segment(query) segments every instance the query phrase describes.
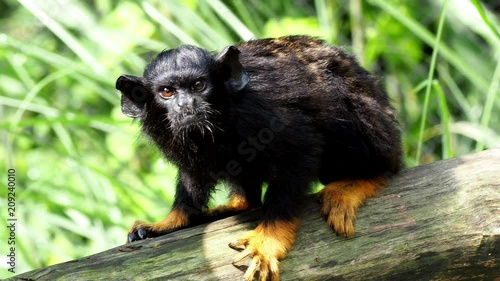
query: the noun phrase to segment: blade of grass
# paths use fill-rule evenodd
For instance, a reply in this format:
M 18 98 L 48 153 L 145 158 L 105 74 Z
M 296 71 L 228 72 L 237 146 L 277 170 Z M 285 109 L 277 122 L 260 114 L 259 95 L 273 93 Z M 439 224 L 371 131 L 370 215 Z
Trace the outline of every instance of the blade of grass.
M 432 83 L 432 86 L 437 96 L 441 121 L 442 137 L 442 158 L 445 159 L 451 158 L 455 156 L 455 153 L 453 149 L 451 136 L 450 127 L 451 120 L 450 113 L 447 103 L 446 97 L 442 88 L 438 81 L 434 80 Z
M 351 25 L 351 32 L 352 36 L 351 36 L 353 52 L 357 58 L 361 65 L 364 65 L 364 54 L 363 31 L 363 25 L 362 20 L 363 16 L 362 11 L 362 0 L 351 0 L 349 5 L 349 9 Z
M 88 77 L 77 72 L 70 72 L 69 75 L 71 77 L 80 84 L 85 85 L 86 89 L 96 94 L 113 105 L 119 104 L 120 97 L 118 94 L 118 90 L 115 89 L 115 87 L 107 87 L 107 85 L 104 85 L 95 80 Z M 115 78 L 114 76 L 110 78 Z
M 65 57 L 60 55 L 46 50 L 33 44 L 27 44 L 23 42 L 17 40 L 5 34 L 0 33 L 0 47 L 6 46 L 12 48 L 13 51 L 17 52 L 21 52 L 26 55 L 31 56 L 37 58 L 46 63 L 55 67 L 65 69 L 70 68 L 75 70 L 95 80 L 103 83 L 110 86 L 114 87 L 115 80 L 108 79 L 108 76 L 104 75 L 100 75 L 91 69 L 87 67 L 81 63 L 74 62 L 74 60 Z
M 66 150 L 68 154 L 74 157 L 78 157 L 77 152 L 74 144 L 71 137 L 70 133 L 69 133 L 67 128 L 63 126 L 59 123 L 56 123 L 52 125 L 52 127 L 54 131 Z
M 369 3 L 378 7 L 389 14 L 405 26 L 425 43 L 433 47 L 437 39 L 432 33 L 425 29 L 425 27 L 414 19 L 408 17 L 401 13 L 394 7 L 390 5 L 387 1 L 381 0 L 368 0 Z M 440 45 L 440 55 L 447 60 L 466 77 L 482 92 L 487 92 L 488 88 L 488 81 L 479 75 L 475 69 L 446 45 Z M 447 1 L 445 1 L 444 6 Z
M 79 41 L 74 38 L 70 33 L 48 15 L 38 6 L 33 1 L 27 0 L 17 0 L 19 2 L 55 35 L 70 49 L 88 66 L 94 71 L 102 75 L 106 73 L 106 69 L 99 63 L 85 47 L 81 45 Z
M 333 9 L 329 9 L 328 3 L 326 3 L 326 0 L 315 0 L 315 4 L 316 12 L 319 24 L 322 30 L 324 30 L 328 37 L 327 39 L 332 43 L 337 37 L 337 28 L 336 24 L 333 19 Z
M 413 91 L 411 92 L 417 93 L 421 91 L 422 90 L 427 87 L 428 83 L 428 80 L 425 80 L 423 81 L 411 90 Z
M 31 77 L 31 76 L 23 65 L 23 63 L 19 61 L 21 60 L 25 61 L 24 60 L 19 58 L 20 55 L 17 55 L 13 56 L 7 56 L 6 58 L 13 69 L 17 75 L 19 79 L 24 85 L 26 89 L 30 89 L 33 88 L 35 83 Z
M 437 68 L 438 70 L 440 79 L 442 79 L 458 104 L 462 110 L 462 111 L 467 117 L 470 122 L 476 122 L 478 118 L 472 115 L 472 108 L 469 102 L 460 88 L 455 81 L 451 76 L 448 69 L 442 65 L 438 64 Z
M 50 117 L 55 117 L 60 115 L 60 111 L 52 107 L 32 103 L 29 103 L 25 104 L 25 109 L 28 110 L 42 114 L 43 114 Z M 0 96 L 0 105 L 3 105 L 13 107 L 20 108 L 24 101 L 20 100 L 2 96 Z
M 153 198 L 158 195 L 149 189 L 142 188 L 147 185 L 143 178 L 137 176 L 137 180 L 141 183 L 140 187 L 121 181 L 116 175 L 110 175 L 108 171 L 102 169 L 102 167 L 97 167 L 91 164 L 84 163 L 86 164 L 81 168 L 85 168 L 90 170 L 97 175 L 107 180 L 117 189 L 120 196 L 125 202 L 121 203 L 130 207 L 138 209 L 143 209 L 143 206 L 140 205 L 140 201 L 136 199 L 137 193 L 144 197 Z M 72 159 L 75 165 L 81 165 L 76 159 Z
M 491 118 L 493 107 L 495 102 L 495 98 L 499 95 L 500 77 L 500 60 L 498 60 L 497 63 L 488 92 L 486 101 L 484 106 L 483 111 L 481 118 L 481 128 L 485 132 L 489 125 L 488 125 Z M 475 151 L 480 151 L 484 149 L 484 142 L 482 138 L 476 145 Z M 496 54 L 500 54 L 500 51 L 499 53 Z
M 233 4 L 238 14 L 247 27 L 255 33 L 255 32 L 259 32 L 259 30 L 262 29 L 258 27 L 261 26 L 261 28 L 264 24 L 260 16 L 254 9 L 253 5 L 251 10 L 249 7 L 249 4 L 241 1 L 235 1 Z
M 206 48 L 214 49 L 218 49 L 228 44 L 232 41 L 230 34 L 222 32 L 224 30 L 218 30 L 213 27 L 206 21 L 200 17 L 198 13 L 181 5 L 177 5 L 169 4 L 163 2 L 159 4 L 166 9 L 169 9 L 177 11 L 172 15 L 179 23 L 179 26 L 182 26 L 183 29 L 187 29 L 195 31 L 198 35 L 202 36 L 198 41 L 199 44 L 203 44 L 202 46 Z
M 66 112 L 64 115 L 57 117 L 38 116 L 24 119 L 20 120 L 16 125 L 18 127 L 22 127 L 42 125 L 50 125 L 57 122 L 64 125 L 89 126 L 98 129 L 105 126 L 108 127 L 112 125 L 114 132 L 122 127 L 117 125 L 124 124 L 129 124 L 132 122 L 128 120 L 118 120 L 112 119 L 106 115 L 96 116 L 92 116 L 70 113 Z M 0 129 L 6 129 L 12 125 L 12 121 L 8 120 L 0 120 Z M 108 132 L 111 130 L 108 129 L 104 132 Z
M 259 13 L 263 15 L 264 19 L 272 19 L 278 17 L 278 16 L 276 13 L 276 11 L 270 8 L 271 3 L 277 2 L 275 1 L 268 1 L 269 5 L 261 5 L 257 2 L 256 1 L 255 7 L 259 12 Z
M 476 7 L 477 10 L 484 22 L 489 28 L 494 35 L 495 35 L 497 39 L 500 39 L 500 35 L 499 31 L 495 28 L 487 16 L 481 4 L 478 0 L 471 0 L 472 4 Z
M 176 24 L 171 20 L 162 14 L 155 8 L 150 4 L 146 2 L 142 2 L 142 6 L 145 12 L 150 18 L 158 23 L 170 33 L 179 39 L 182 43 L 186 44 L 195 45 L 200 45 L 193 37 L 189 35 L 185 32 Z
M 42 89 L 46 86 L 52 82 L 57 80 L 65 76 L 74 71 L 73 69 L 63 69 L 56 72 L 50 74 L 45 77 L 33 86 L 29 92 L 28 92 L 23 101 L 18 108 L 12 119 L 12 126 L 15 127 L 21 119 L 28 106 Z
M 500 140 L 496 131 L 490 128 L 488 128 L 485 130 L 481 128 L 480 124 L 476 123 L 461 121 L 463 122 L 455 122 L 451 124 L 450 129 L 453 134 L 459 134 L 463 136 L 476 142 L 480 142 L 480 141 L 484 142 L 486 146 L 491 147 L 500 147 Z
M 247 41 L 254 38 L 255 36 L 234 14 L 230 9 L 219 0 L 206 1 L 217 15 L 218 14 L 228 25 L 230 27 L 239 35 L 239 37 L 245 41 Z
M 445 0 L 442 9 L 438 25 L 437 33 L 435 41 L 433 45 L 433 51 L 427 80 L 428 82 L 426 89 L 424 100 L 423 108 L 422 117 L 420 125 L 419 135 L 417 145 L 417 150 L 415 159 L 418 164 L 420 161 L 422 151 L 423 139 L 428 111 L 429 101 L 431 90 L 431 83 L 429 82 L 433 80 L 433 78 L 436 65 L 437 56 L 439 52 L 440 48 L 440 41 L 443 27 L 445 18 L 448 0 Z

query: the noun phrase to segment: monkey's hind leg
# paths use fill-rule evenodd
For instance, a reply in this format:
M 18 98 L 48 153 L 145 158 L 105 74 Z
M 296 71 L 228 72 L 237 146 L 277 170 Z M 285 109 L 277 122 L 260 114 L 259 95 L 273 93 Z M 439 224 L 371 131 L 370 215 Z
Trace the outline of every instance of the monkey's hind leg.
M 234 258 L 233 265 L 249 256 L 252 259 L 244 276 L 247 281 L 252 281 L 257 273 L 258 280 L 264 281 L 269 279 L 273 281 L 280 281 L 279 261 L 284 258 L 291 248 L 294 243 L 300 221 L 296 218 L 285 219 L 279 219 L 271 221 L 261 222 L 254 230 L 247 232 L 244 236 L 237 239 L 229 244 L 231 248 L 242 251 Z
M 321 204 L 322 202 L 321 214 L 326 217 L 328 223 L 338 235 L 343 235 L 347 237 L 351 237 L 355 233 L 354 222 L 358 208 L 363 204 L 366 199 L 373 196 L 381 190 L 387 183 L 387 179 L 383 177 L 377 177 L 370 179 L 349 179 L 333 182 L 326 185 L 323 190 L 318 193 Z
M 216 220 L 238 214 L 239 213 L 250 210 L 259 206 L 253 206 L 256 205 L 248 201 L 246 197 L 235 193 L 230 196 L 230 200 L 227 204 L 210 209 L 206 210 L 202 212 L 202 216 L 212 217 Z

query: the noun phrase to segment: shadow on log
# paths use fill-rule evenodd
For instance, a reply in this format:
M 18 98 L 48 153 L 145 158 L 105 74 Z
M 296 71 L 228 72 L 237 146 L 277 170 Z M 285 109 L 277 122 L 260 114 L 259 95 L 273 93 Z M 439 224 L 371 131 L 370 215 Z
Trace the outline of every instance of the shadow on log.
M 283 280 L 498 280 L 500 273 L 500 148 L 472 155 L 438 162 L 406 170 L 392 180 L 388 188 L 376 197 L 367 201 L 358 214 L 355 237 L 348 239 L 336 236 L 319 214 L 319 204 L 312 197 L 308 199 L 302 215 L 303 222 L 294 247 L 282 264 L 280 273 Z M 246 266 L 236 267 L 230 264 L 236 252 L 227 246 L 229 242 L 257 226 L 258 210 L 241 215 L 175 232 L 165 236 L 118 247 L 84 258 L 28 272 L 9 279 L 12 280 L 205 280 L 241 280 Z

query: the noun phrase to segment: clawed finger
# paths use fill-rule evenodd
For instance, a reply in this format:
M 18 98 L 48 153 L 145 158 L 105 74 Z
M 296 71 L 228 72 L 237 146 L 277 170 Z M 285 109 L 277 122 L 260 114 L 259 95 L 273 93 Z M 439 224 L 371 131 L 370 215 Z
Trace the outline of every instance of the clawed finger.
M 295 234 L 299 224 L 299 220 L 296 219 L 288 221 L 276 221 L 259 224 L 256 229 L 244 235 L 244 236 L 229 244 L 231 248 L 239 250 L 242 249 L 234 258 L 233 264 L 238 267 L 237 263 L 248 257 L 252 257 L 244 275 L 246 281 L 252 281 L 254 277 L 261 281 L 266 281 L 269 279 L 275 281 L 279 281 L 280 276 L 279 269 L 279 260 L 284 257 L 287 252 L 291 247 L 295 238 Z
M 279 262 L 276 258 L 273 258 L 270 262 L 269 267 L 271 274 L 271 280 L 274 281 L 279 281 L 280 279 Z
M 254 257 L 251 262 L 244 276 L 245 278 L 245 280 L 253 280 L 253 278 L 255 274 L 261 263 L 259 258 L 258 257 Z
M 130 243 L 134 241 L 143 240 L 149 237 L 149 228 L 147 224 L 141 221 L 136 221 L 132 227 L 128 234 L 127 241 L 127 243 Z
M 269 270 L 269 264 L 265 261 L 261 261 L 260 266 L 260 268 L 259 281 L 266 281 L 268 280 Z M 248 281 L 252 280 L 253 279 L 248 279 Z
M 241 251 L 245 249 L 246 245 L 248 245 L 248 240 L 240 239 L 229 243 L 228 246 L 233 249 L 236 250 Z
M 241 261 L 247 257 L 252 255 L 252 250 L 250 249 L 246 249 L 244 250 L 235 256 L 234 261 L 233 259 L 233 264 L 235 264 Z
M 273 281 L 279 281 L 280 279 L 279 267 L 279 263 L 277 259 L 273 258 L 267 261 L 265 259 L 261 259 L 261 257 L 255 256 L 252 260 L 244 276 L 246 281 L 251 281 L 255 277 L 257 270 L 259 271 L 258 278 L 259 281 L 267 281 L 269 277 Z

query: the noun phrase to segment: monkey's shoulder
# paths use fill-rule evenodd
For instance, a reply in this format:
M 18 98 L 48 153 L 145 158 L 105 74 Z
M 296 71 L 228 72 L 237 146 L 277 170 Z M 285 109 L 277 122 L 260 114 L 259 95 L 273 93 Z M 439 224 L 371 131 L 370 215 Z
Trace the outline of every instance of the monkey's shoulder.
M 343 77 L 352 77 L 355 79 L 371 79 L 371 77 L 367 77 L 368 72 L 360 66 L 355 57 L 342 49 L 342 48 L 330 45 L 324 41 L 314 37 L 304 36 L 288 36 L 286 37 L 272 38 L 252 40 L 236 45 L 240 52 L 240 60 L 246 70 L 257 73 L 264 72 L 279 71 L 290 74 L 296 73 L 300 80 L 323 81 L 330 79 L 334 76 Z
M 287 36 L 283 37 L 273 38 L 256 39 L 241 43 L 235 46 L 240 50 L 268 51 L 287 50 L 291 51 L 295 49 L 299 49 L 314 48 L 321 47 L 326 45 L 324 41 L 320 39 L 314 37 L 297 35 Z
M 240 51 L 242 56 L 260 57 L 269 59 L 276 58 L 284 59 L 288 58 L 293 60 L 295 58 L 306 63 L 311 60 L 326 59 L 334 59 L 337 57 L 345 57 L 349 59 L 354 59 L 345 52 L 344 52 L 342 48 L 327 44 L 325 41 L 317 38 L 308 36 L 295 35 L 291 36 L 272 38 L 258 39 L 247 41 L 236 46 Z

